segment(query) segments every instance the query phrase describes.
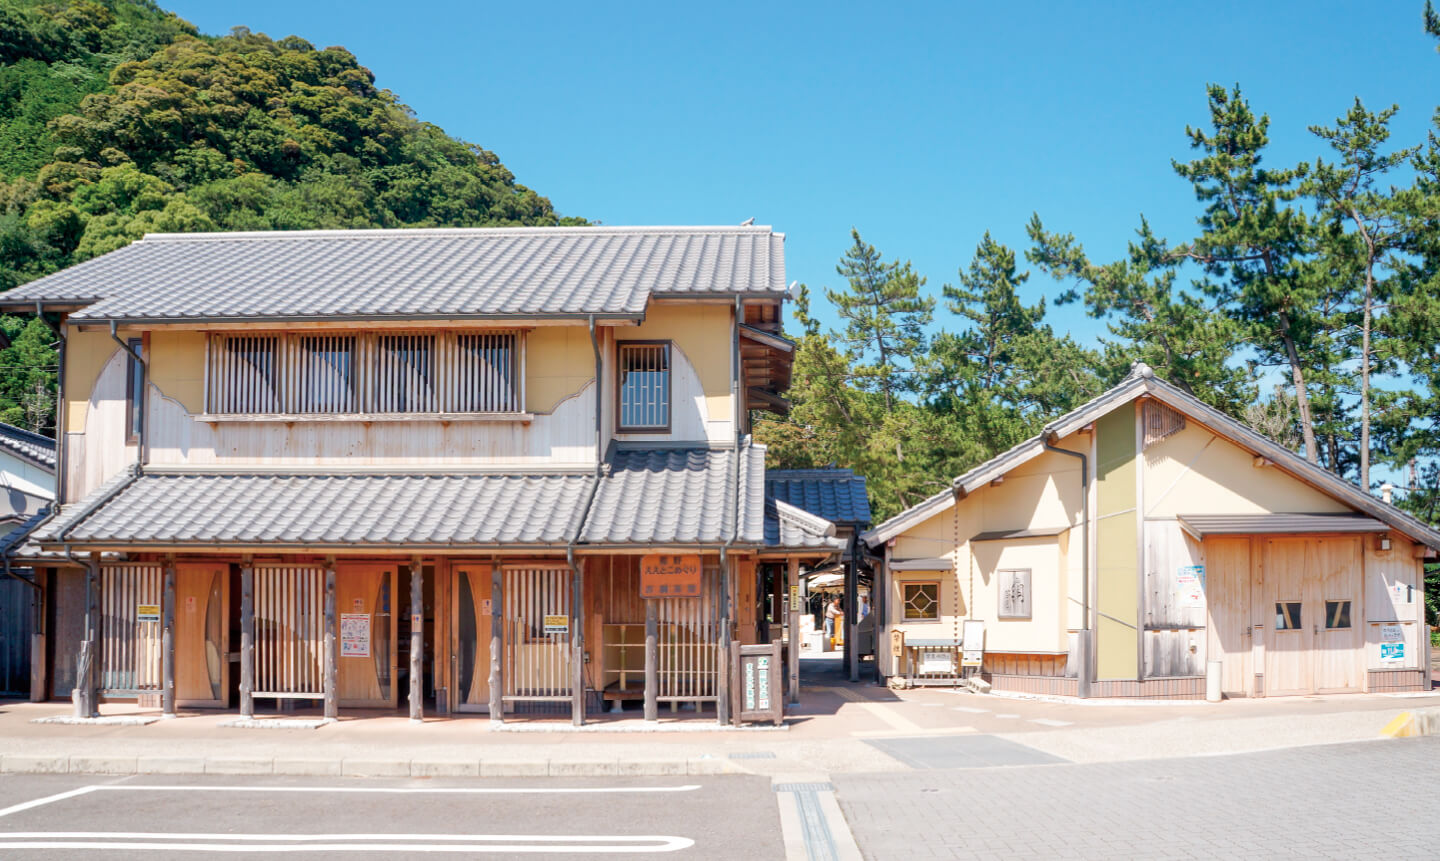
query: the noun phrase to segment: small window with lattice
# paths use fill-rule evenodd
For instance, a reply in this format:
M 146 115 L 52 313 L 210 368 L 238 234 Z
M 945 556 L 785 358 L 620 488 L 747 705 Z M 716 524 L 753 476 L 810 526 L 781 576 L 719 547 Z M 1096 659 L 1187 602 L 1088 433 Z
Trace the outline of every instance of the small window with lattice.
M 902 584 L 903 621 L 939 621 L 939 604 L 940 584 L 936 582 L 912 582 Z

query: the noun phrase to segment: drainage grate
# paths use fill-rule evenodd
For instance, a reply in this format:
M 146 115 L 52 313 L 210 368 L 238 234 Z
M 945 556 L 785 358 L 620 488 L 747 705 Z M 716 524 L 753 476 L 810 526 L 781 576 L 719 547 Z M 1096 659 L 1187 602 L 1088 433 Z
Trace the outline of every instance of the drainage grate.
M 729 759 L 739 760 L 752 759 L 775 759 L 777 755 L 773 752 L 763 751 L 757 752 L 735 752 L 728 755 Z
M 795 792 L 797 793 L 808 792 L 816 793 L 821 792 L 834 792 L 834 784 L 827 782 L 808 782 L 806 783 L 784 783 L 774 784 L 772 788 L 774 792 Z

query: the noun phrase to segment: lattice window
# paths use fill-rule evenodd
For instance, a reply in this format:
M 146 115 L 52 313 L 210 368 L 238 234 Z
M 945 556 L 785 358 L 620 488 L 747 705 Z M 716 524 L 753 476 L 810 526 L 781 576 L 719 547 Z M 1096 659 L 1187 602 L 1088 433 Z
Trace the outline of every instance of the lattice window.
M 513 412 L 518 410 L 519 390 L 517 383 L 519 376 L 517 334 L 512 332 L 458 334 L 456 339 L 454 402 L 447 411 L 460 412 Z
M 357 411 L 357 338 L 353 335 L 303 335 L 293 339 L 297 347 L 293 388 L 295 399 L 291 411 L 299 413 L 334 414 L 353 413 Z
M 668 432 L 670 421 L 670 378 L 669 343 L 632 342 L 619 344 L 619 431 Z
M 1143 447 L 1146 448 L 1184 429 L 1186 425 L 1186 417 L 1165 404 L 1154 401 L 1146 401 L 1142 408 L 1144 431 Z
M 374 396 L 375 402 L 374 413 L 420 413 L 437 412 L 435 361 L 435 336 L 430 334 L 378 335 L 377 342 Z
M 279 381 L 281 356 L 279 335 L 215 335 L 212 342 L 207 410 L 213 413 L 268 414 L 281 412 Z
M 911 582 L 902 584 L 903 621 L 935 621 L 939 619 L 939 592 L 940 584 L 936 582 Z

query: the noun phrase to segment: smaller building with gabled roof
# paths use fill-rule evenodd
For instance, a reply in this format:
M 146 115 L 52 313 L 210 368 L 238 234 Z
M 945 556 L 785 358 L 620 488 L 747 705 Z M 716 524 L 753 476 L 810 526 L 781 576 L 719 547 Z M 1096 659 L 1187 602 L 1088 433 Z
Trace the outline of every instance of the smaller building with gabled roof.
M 1440 533 L 1158 378 L 1139 363 L 1125 380 L 1099 397 L 1050 423 L 1037 435 L 956 478 L 948 489 L 868 531 L 861 537 L 883 561 L 877 608 L 893 648 L 880 654 L 881 674 L 913 683 L 954 684 L 963 675 L 978 671 L 997 689 L 1043 694 L 1178 698 L 1420 690 L 1429 688 L 1429 638 L 1424 612 L 1424 562 L 1440 552 Z

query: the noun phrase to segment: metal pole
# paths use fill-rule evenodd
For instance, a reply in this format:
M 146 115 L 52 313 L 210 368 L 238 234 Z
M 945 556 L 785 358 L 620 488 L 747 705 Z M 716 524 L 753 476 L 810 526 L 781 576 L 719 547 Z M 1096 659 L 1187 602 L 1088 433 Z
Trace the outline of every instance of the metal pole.
M 793 557 L 787 560 L 787 571 L 786 582 L 789 599 L 788 622 L 789 651 L 787 661 L 787 671 L 789 682 L 789 703 L 798 705 L 800 692 L 799 671 L 799 658 L 802 645 L 800 636 L 799 565 L 799 560 Z
M 658 721 L 658 687 L 659 683 L 658 664 L 658 611 L 654 599 L 643 599 L 645 607 L 645 630 L 644 663 L 645 682 L 644 697 L 644 721 Z
M 417 722 L 423 721 L 423 651 L 424 645 L 423 610 L 423 574 L 421 560 L 417 557 L 410 562 L 410 604 L 411 626 L 409 664 L 409 715 L 411 720 Z
M 492 564 L 490 655 L 489 680 L 489 714 L 491 722 L 504 722 L 503 698 L 502 653 L 503 648 L 502 587 L 502 571 L 498 562 Z M 457 692 L 457 704 L 459 697 L 464 696 L 464 692 Z
M 253 699 L 255 670 L 254 578 L 253 573 L 253 562 L 247 557 L 242 560 L 241 574 L 241 598 L 240 615 L 241 629 L 240 652 L 240 714 L 243 719 L 252 719 L 254 715 Z
M 338 720 L 338 656 L 336 604 L 337 600 L 336 589 L 337 585 L 334 559 L 326 561 L 324 611 L 325 619 L 324 654 L 324 719 L 329 720 Z
M 162 601 L 163 622 L 162 635 L 162 715 L 167 718 L 174 717 L 176 712 L 175 663 L 175 636 L 176 568 L 173 556 L 166 561 Z

